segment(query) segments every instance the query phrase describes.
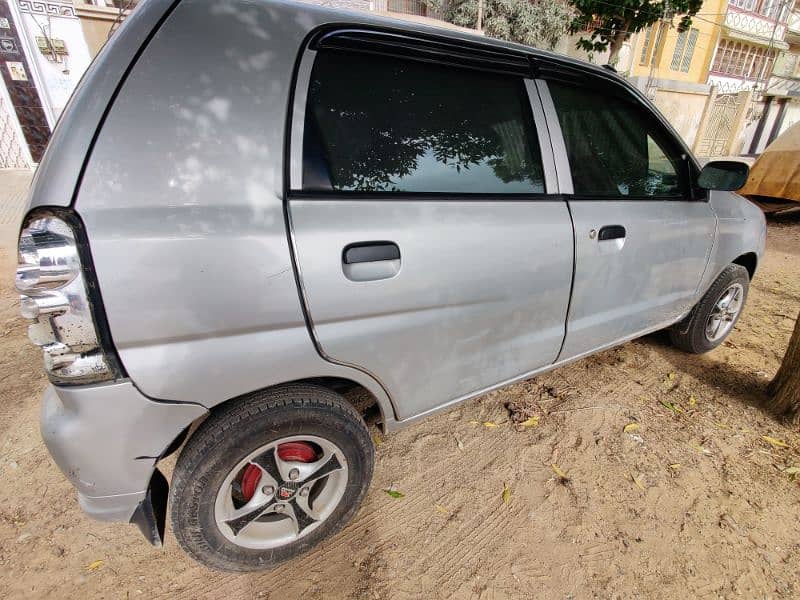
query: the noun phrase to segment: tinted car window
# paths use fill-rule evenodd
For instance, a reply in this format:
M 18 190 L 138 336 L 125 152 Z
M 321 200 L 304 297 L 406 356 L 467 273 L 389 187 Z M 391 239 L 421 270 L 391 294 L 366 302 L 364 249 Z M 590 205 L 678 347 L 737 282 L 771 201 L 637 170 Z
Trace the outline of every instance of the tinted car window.
M 622 97 L 560 83 L 550 82 L 549 86 L 562 131 L 572 172 L 575 195 L 609 197 L 682 197 L 682 173 L 686 167 L 680 149 L 645 108 Z
M 524 84 L 521 78 L 370 54 L 326 51 L 318 55 L 311 75 L 304 133 L 303 189 L 310 190 L 365 192 L 516 193 L 544 193 L 544 185 L 539 148 Z

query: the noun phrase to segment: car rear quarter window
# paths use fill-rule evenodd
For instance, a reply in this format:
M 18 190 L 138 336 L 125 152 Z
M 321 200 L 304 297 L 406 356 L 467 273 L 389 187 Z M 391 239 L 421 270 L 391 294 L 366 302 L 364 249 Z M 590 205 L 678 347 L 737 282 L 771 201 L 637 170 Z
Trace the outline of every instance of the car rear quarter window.
M 685 173 L 688 167 L 681 148 L 646 108 L 621 94 L 606 93 L 602 88 L 584 87 L 554 82 L 548 84 L 558 117 L 570 164 L 575 195 L 588 197 L 637 198 L 683 198 L 685 186 Z
M 544 194 L 544 183 L 539 146 L 523 78 L 387 56 L 333 50 L 319 51 L 312 71 L 308 94 L 303 143 L 303 191 L 475 194 Z

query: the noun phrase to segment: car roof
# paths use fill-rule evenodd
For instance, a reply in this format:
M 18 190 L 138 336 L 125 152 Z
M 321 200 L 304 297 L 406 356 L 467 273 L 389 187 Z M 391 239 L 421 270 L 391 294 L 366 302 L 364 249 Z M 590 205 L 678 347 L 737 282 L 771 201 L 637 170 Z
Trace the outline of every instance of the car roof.
M 280 0 L 258 0 L 268 4 L 280 4 L 293 7 L 297 12 L 315 16 L 314 21 L 326 21 L 331 25 L 339 23 L 344 26 L 361 24 L 408 33 L 428 35 L 455 41 L 461 41 L 473 46 L 477 45 L 497 50 L 504 50 L 516 53 L 523 53 L 538 60 L 572 67 L 605 78 L 611 77 L 628 85 L 627 81 L 618 75 L 616 71 L 562 54 L 487 36 L 462 28 L 454 28 L 442 20 L 442 26 L 434 25 L 435 20 L 431 19 L 429 24 L 399 17 L 395 18 L 385 14 L 319 5 L 304 1 Z

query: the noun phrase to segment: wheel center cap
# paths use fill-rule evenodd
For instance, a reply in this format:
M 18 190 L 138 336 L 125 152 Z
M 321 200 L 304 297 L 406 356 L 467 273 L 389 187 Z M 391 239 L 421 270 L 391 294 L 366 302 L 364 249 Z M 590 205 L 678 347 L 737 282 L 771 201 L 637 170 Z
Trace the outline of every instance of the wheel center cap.
M 289 500 L 297 493 L 299 486 L 296 482 L 286 482 L 281 484 L 277 491 L 277 495 L 278 499 L 283 500 Z

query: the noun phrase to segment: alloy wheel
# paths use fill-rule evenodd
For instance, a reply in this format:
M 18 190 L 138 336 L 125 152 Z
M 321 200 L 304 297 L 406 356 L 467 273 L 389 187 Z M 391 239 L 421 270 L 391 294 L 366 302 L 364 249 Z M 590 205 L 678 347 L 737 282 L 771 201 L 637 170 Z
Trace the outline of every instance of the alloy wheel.
M 716 302 L 707 320 L 705 331 L 706 336 L 709 341 L 714 342 L 724 337 L 729 332 L 737 318 L 743 306 L 744 292 L 744 287 L 739 283 L 734 283 L 724 290 Z
M 345 493 L 348 477 L 348 468 L 343 452 L 332 442 L 316 436 L 290 436 L 274 441 L 255 450 L 233 468 L 221 485 L 215 501 L 214 514 L 218 528 L 229 541 L 246 548 L 261 549 L 275 548 L 292 542 L 306 535 L 318 527 L 332 514 Z

